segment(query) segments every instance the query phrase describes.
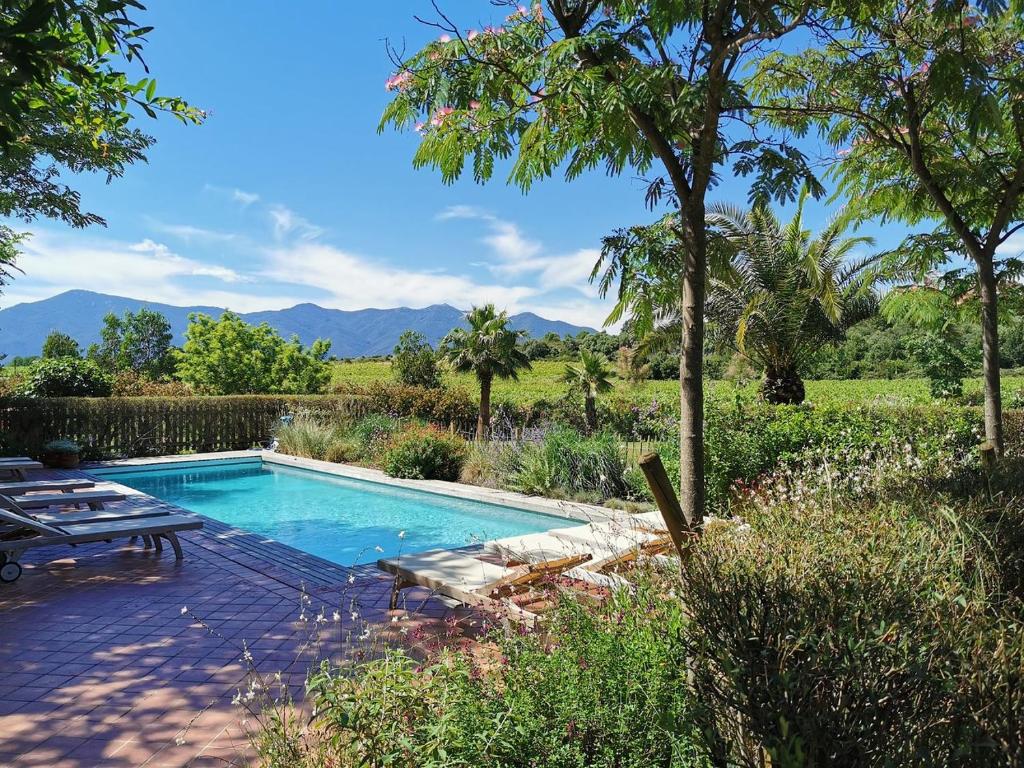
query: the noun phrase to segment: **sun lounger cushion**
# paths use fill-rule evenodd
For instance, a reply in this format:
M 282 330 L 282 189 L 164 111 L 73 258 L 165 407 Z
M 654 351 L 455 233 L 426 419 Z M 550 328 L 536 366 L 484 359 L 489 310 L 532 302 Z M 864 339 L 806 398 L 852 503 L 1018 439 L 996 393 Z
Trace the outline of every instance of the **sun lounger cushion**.
M 381 568 L 426 587 L 437 588 L 447 585 L 456 586 L 464 590 L 473 591 L 494 583 L 508 574 L 510 570 L 502 566 L 489 563 L 447 550 L 435 550 L 420 553 L 416 553 L 378 562 Z

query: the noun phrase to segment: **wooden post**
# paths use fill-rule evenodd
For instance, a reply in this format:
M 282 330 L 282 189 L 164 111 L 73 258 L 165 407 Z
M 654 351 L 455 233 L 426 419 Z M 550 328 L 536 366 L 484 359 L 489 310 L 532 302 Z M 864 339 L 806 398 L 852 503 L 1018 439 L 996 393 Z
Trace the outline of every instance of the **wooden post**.
M 664 519 L 671 538 L 681 556 L 696 530 L 693 522 L 686 519 L 671 482 L 660 458 L 657 453 L 646 453 L 639 458 L 639 467 L 643 472 L 654 497 L 655 502 Z

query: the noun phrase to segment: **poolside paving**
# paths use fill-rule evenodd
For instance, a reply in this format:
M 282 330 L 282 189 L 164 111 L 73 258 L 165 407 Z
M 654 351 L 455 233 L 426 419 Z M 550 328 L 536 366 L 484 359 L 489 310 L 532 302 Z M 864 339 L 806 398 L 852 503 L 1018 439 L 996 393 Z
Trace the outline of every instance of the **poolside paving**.
M 24 575 L 15 584 L 0 584 L 0 768 L 62 768 L 244 765 L 251 755 L 246 734 L 246 712 L 231 700 L 256 671 L 267 676 L 279 672 L 293 695 L 301 697 L 301 683 L 312 660 L 372 653 L 382 641 L 402 641 L 411 628 L 413 637 L 453 635 L 456 624 L 476 621 L 421 590 L 408 590 L 405 598 L 415 615 L 387 610 L 391 582 L 371 566 L 344 567 L 205 518 L 205 529 L 181 535 L 186 559 L 177 564 L 169 547 L 159 554 L 125 542 L 32 550 L 23 557 Z M 149 497 L 136 495 L 119 504 L 154 503 Z M 253 663 L 242 662 L 247 647 Z

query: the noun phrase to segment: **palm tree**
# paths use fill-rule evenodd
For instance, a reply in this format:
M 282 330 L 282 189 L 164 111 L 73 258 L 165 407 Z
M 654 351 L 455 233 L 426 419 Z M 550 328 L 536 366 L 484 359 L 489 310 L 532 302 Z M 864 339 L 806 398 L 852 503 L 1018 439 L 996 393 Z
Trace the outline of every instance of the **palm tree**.
M 474 373 L 480 385 L 480 405 L 477 426 L 477 440 L 486 439 L 490 426 L 490 397 L 493 378 L 518 379 L 518 371 L 531 368 L 530 361 L 519 344 L 524 335 L 523 331 L 509 328 L 507 312 L 497 313 L 493 304 L 487 304 L 479 307 L 474 307 L 466 314 L 467 328 L 456 328 L 449 332 L 441 342 L 440 349 L 442 357 L 454 371 Z
M 597 420 L 596 399 L 597 395 L 606 393 L 612 389 L 611 377 L 612 373 L 607 366 L 604 358 L 597 354 L 584 349 L 580 349 L 580 365 L 567 364 L 562 380 L 570 385 L 570 389 L 582 392 L 585 399 L 585 410 L 587 427 L 591 432 L 597 428 Z
M 800 369 L 821 345 L 840 342 L 849 326 L 877 312 L 878 298 L 873 288 L 878 274 L 871 267 L 879 257 L 849 259 L 857 247 L 874 242 L 868 237 L 842 237 L 851 217 L 843 212 L 832 220 L 815 239 L 803 227 L 802 214 L 806 194 L 801 196 L 794 218 L 785 226 L 765 205 L 746 211 L 724 204 L 711 206 L 708 216 L 718 242 L 731 256 L 727 268 L 711 275 L 706 310 L 714 335 L 765 367 L 761 393 L 767 402 L 797 404 L 804 400 L 805 392 Z

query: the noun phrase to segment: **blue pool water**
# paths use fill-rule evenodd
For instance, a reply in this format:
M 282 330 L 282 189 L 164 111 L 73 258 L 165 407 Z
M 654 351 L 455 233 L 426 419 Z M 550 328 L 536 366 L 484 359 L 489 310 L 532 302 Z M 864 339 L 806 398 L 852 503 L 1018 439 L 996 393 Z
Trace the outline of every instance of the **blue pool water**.
M 561 518 L 305 470 L 253 463 L 204 467 L 182 467 L 156 470 L 102 471 L 102 476 L 194 512 L 268 537 L 342 565 L 373 562 L 380 557 L 437 548 L 449 548 L 502 537 L 547 530 L 568 524 Z

